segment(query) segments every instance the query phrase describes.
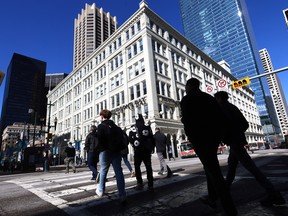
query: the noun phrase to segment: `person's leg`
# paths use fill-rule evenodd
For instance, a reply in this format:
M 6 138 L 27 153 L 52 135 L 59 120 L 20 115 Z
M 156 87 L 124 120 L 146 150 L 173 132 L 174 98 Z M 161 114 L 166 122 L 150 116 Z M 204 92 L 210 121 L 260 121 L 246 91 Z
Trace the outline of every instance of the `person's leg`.
M 255 178 L 258 183 L 264 188 L 265 188 L 268 193 L 272 193 L 275 192 L 275 189 L 271 182 L 267 179 L 265 175 L 260 171 L 250 156 L 244 148 L 244 147 L 234 145 L 231 149 L 232 152 L 238 159 L 245 169 L 247 169 Z
M 74 173 L 76 172 L 75 164 L 74 159 L 75 158 L 71 158 L 70 160 L 70 164 Z
M 88 167 L 92 172 L 92 179 L 95 180 L 96 180 L 97 172 L 97 167 L 95 165 L 94 153 L 92 152 L 88 152 L 87 159 L 87 163 Z
M 157 152 L 157 156 L 159 161 L 160 169 L 159 175 L 160 173 L 163 174 L 163 172 L 167 172 L 167 167 L 164 165 L 166 165 L 163 154 L 161 153 L 163 152 Z
M 144 156 L 143 161 L 145 165 L 147 174 L 148 186 L 148 188 L 153 188 L 153 175 L 152 166 L 151 155 L 150 153 L 146 153 Z
M 134 156 L 134 162 L 135 172 L 137 183 L 137 185 L 139 185 L 143 187 L 143 182 L 142 175 L 140 167 L 142 162 L 142 156 L 141 152 L 135 151 Z
M 69 173 L 69 159 L 67 156 L 64 161 L 65 161 L 66 169 L 66 173 Z
M 126 155 L 122 155 L 123 160 L 128 169 L 129 169 L 130 173 L 133 171 L 133 170 L 130 163 L 127 158 L 127 153 Z
M 234 153 L 230 150 L 228 158 L 228 168 L 226 176 L 226 182 L 228 187 L 230 187 L 232 184 L 235 178 L 237 166 L 238 166 L 238 160 Z
M 126 198 L 125 185 L 124 177 L 123 172 L 121 165 L 121 154 L 119 153 L 113 153 L 112 158 L 112 167 L 113 165 L 114 172 L 116 176 L 117 186 L 119 197 L 121 199 L 122 199 Z
M 203 165 L 207 176 L 207 183 L 210 183 L 209 187 L 213 187 L 220 199 L 222 206 L 224 210 L 227 215 L 232 216 L 237 215 L 237 210 L 235 206 L 229 190 L 227 186 L 223 176 L 221 170 L 217 156 L 217 151 L 218 145 L 210 146 L 200 145 L 202 146 L 195 147 L 196 154 L 197 154 Z
M 100 173 L 99 184 L 97 188 L 96 192 L 100 197 L 105 191 L 105 187 L 106 177 L 110 166 L 111 160 L 111 153 L 107 150 L 100 152 L 99 156 L 100 162 Z M 98 190 L 101 193 L 97 193 Z

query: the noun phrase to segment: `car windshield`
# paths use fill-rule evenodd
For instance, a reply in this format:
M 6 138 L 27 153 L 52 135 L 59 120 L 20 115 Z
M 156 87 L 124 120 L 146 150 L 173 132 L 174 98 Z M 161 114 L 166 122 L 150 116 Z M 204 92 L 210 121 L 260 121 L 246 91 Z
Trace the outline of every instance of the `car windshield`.
M 193 145 L 190 143 L 186 144 L 182 144 L 181 146 L 181 150 L 184 151 L 193 150 Z

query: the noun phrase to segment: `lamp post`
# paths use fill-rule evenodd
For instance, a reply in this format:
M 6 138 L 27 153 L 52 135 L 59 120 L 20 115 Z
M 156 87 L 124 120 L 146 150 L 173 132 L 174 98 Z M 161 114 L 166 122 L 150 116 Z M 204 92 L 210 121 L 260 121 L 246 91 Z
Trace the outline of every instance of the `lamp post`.
M 55 105 L 50 102 L 47 104 L 49 107 L 48 115 L 47 130 L 47 140 L 45 148 L 45 151 L 46 155 L 45 153 L 44 167 L 44 171 L 48 171 L 49 170 L 48 155 L 48 151 L 47 149 L 49 145 L 49 141 L 51 137 L 52 140 L 52 134 L 50 134 L 50 129 L 53 127 L 54 127 L 54 128 L 56 132 L 57 121 L 57 117 L 54 118 L 54 126 L 50 126 L 52 125 L 50 124 L 51 114 L 51 106 L 53 106 Z M 53 146 L 52 148 L 52 155 L 53 153 Z M 53 159 L 53 154 L 52 157 Z

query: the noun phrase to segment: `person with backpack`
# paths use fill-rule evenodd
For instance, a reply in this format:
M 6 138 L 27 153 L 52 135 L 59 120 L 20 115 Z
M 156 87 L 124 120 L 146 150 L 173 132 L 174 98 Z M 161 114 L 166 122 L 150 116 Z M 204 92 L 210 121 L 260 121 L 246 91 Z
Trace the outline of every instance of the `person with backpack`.
M 85 142 L 85 146 L 84 148 L 87 152 L 87 163 L 88 167 L 92 172 L 92 176 L 91 180 L 94 181 L 96 181 L 98 173 L 97 168 L 97 164 L 99 160 L 99 153 L 97 149 L 98 145 L 98 141 L 97 128 L 95 125 L 92 125 L 90 129 L 90 132 L 87 136 Z
M 150 125 L 145 123 L 143 116 L 139 114 L 135 116 L 136 124 L 136 125 L 132 127 L 130 132 L 129 133 L 129 141 L 133 147 L 134 149 L 134 163 L 135 171 L 137 182 L 136 190 L 142 190 L 144 186 L 140 167 L 142 162 L 144 162 L 147 174 L 148 186 L 148 191 L 152 192 L 154 191 L 153 186 L 153 175 L 151 158 L 151 154 L 154 152 L 155 144 L 152 131 Z
M 98 136 L 99 144 L 98 149 L 100 153 L 99 155 L 100 163 L 100 173 L 99 184 L 96 189 L 96 193 L 98 197 L 104 196 L 106 177 L 111 163 L 114 170 L 116 178 L 119 200 L 121 204 L 126 204 L 126 197 L 125 184 L 124 177 L 121 165 L 121 152 L 125 147 L 123 136 L 123 130 L 119 127 L 110 119 L 112 115 L 111 111 L 105 109 L 100 112 L 100 115 L 102 122 L 98 127 Z
M 125 146 L 126 144 L 125 150 L 124 148 L 121 152 L 122 159 L 125 164 L 129 170 L 130 171 L 130 175 L 131 177 L 135 177 L 135 172 L 134 172 L 130 163 L 128 159 L 128 155 L 129 151 L 128 147 L 129 143 L 129 139 L 126 133 L 126 127 L 123 131 L 123 135 Z

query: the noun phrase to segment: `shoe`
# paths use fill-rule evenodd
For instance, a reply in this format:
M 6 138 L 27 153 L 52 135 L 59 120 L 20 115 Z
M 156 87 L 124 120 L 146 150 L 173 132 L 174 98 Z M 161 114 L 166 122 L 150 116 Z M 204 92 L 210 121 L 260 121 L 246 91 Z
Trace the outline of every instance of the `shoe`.
M 163 172 L 161 171 L 157 173 L 160 175 L 163 175 Z
M 172 177 L 173 175 L 173 173 L 172 172 L 168 172 L 167 177 L 168 178 Z
M 154 192 L 154 190 L 153 186 L 148 186 L 147 191 L 150 192 Z
M 100 198 L 103 196 L 103 192 L 101 192 L 98 190 L 98 186 L 95 191 L 96 195 Z
M 138 185 L 134 188 L 137 190 L 143 190 L 143 184 L 136 184 Z
M 130 172 L 130 177 L 133 178 L 131 177 L 135 177 L 135 172 L 133 171 Z
M 286 203 L 285 199 L 283 197 L 280 192 L 276 192 L 276 193 L 269 195 L 265 198 L 260 201 L 260 204 L 263 206 L 269 206 L 278 205 L 282 205 Z
M 164 171 L 165 172 L 162 172 L 163 177 L 164 176 L 167 176 L 168 173 Z
M 76 173 L 76 170 L 74 170 L 73 173 Z
M 97 178 L 93 177 L 92 176 L 91 181 L 95 181 L 96 179 Z
M 120 196 L 119 201 L 121 205 L 126 205 L 127 204 L 127 200 L 126 196 L 125 197 L 121 197 Z
M 213 200 L 208 197 L 209 196 L 205 196 L 198 199 L 204 204 L 207 205 L 213 209 L 216 209 L 217 207 L 216 200 Z

